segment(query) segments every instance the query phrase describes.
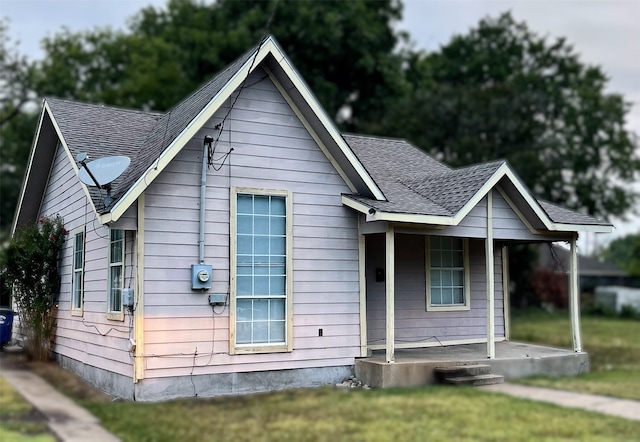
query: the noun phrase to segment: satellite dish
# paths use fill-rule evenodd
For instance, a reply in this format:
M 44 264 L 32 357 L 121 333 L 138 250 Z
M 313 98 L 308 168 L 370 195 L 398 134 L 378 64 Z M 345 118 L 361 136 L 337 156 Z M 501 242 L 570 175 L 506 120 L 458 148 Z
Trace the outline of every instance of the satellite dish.
M 130 163 L 130 158 L 126 156 L 117 156 L 105 157 L 86 163 L 89 157 L 85 152 L 77 154 L 76 159 L 83 167 L 79 170 L 78 175 L 79 179 L 86 185 L 101 188 L 107 190 L 107 195 L 103 200 L 105 207 L 109 206 L 113 201 L 111 194 L 111 182 L 118 178 L 127 168 Z
M 83 162 L 86 158 L 79 160 L 84 167 L 79 170 L 78 177 L 85 184 L 91 186 L 102 187 L 110 183 L 116 179 L 126 170 L 130 163 L 130 158 L 126 156 L 113 156 L 101 158 L 87 163 Z

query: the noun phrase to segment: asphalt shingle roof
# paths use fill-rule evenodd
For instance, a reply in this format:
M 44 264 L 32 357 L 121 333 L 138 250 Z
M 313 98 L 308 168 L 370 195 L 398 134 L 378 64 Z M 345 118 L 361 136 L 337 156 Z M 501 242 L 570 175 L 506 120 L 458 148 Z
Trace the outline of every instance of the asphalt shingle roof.
M 452 169 L 434 159 L 420 149 L 403 140 L 355 135 L 343 135 L 345 140 L 385 195 L 387 201 L 380 201 L 361 195 L 348 195 L 348 197 L 378 211 L 390 213 L 400 213 L 452 217 L 460 211 L 506 161 L 488 162 L 461 168 Z M 543 201 L 538 201 L 551 220 L 556 223 L 583 225 L 610 225 L 610 223 Z
M 73 156 L 84 151 L 94 158 L 110 155 L 125 155 L 131 158 L 131 164 L 124 174 L 113 183 L 112 197 L 116 200 L 131 187 L 207 105 L 257 52 L 258 46 L 249 50 L 203 86 L 165 114 L 122 109 L 50 98 L 46 100 Z M 352 199 L 380 211 L 392 213 L 402 213 L 452 217 L 459 212 L 505 162 L 501 161 L 480 164 L 458 169 L 452 169 L 431 157 L 422 150 L 403 140 L 378 137 L 344 134 L 343 138 L 383 193 L 387 201 L 378 201 L 365 195 L 347 195 Z M 540 200 L 542 207 L 552 221 L 559 223 L 589 225 L 610 225 L 596 219 Z M 93 188 L 91 194 L 98 212 L 105 213 L 109 208 L 103 206 L 101 194 Z
M 129 110 L 106 106 L 75 102 L 51 98 L 45 98 L 73 156 L 86 151 L 93 159 L 108 155 L 125 155 L 131 159 L 131 164 L 121 177 L 112 183 L 112 195 L 115 201 L 128 190 L 188 125 L 222 89 L 249 59 L 256 54 L 257 47 L 253 47 L 195 92 L 166 113 L 160 113 Z M 91 188 L 91 195 L 98 212 L 105 213 L 109 208 L 104 206 L 101 195 L 96 189 Z

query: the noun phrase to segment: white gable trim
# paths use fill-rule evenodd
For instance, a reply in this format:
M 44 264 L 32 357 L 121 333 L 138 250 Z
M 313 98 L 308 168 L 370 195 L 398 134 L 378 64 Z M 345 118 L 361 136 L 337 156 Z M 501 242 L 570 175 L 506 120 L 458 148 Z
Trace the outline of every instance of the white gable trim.
M 15 212 L 11 230 L 11 237 L 16 233 L 18 218 L 18 214 L 21 212 L 26 190 L 27 185 L 29 178 L 31 174 L 32 165 L 35 154 L 36 147 L 39 141 L 42 124 L 44 120 L 45 113 L 46 111 L 43 105 L 43 109 L 40 115 L 37 129 L 35 138 L 33 140 L 29 158 L 27 168 L 26 167 L 27 172 L 20 191 L 17 207 Z M 45 187 L 46 190 L 46 184 Z
M 499 188 L 498 183 L 504 177 L 508 178 L 529 206 L 539 218 L 549 232 L 574 232 L 581 231 L 603 233 L 608 233 L 612 232 L 612 226 L 554 223 L 508 165 L 504 162 L 467 203 L 453 217 L 385 212 L 374 209 L 358 201 L 352 199 L 347 195 L 342 195 L 342 203 L 366 215 L 366 221 L 385 221 L 424 224 L 433 224 L 445 226 L 457 226 L 482 199 L 494 188 Z M 547 233 L 544 231 L 533 229 L 530 224 L 518 210 L 516 213 L 533 233 L 538 234 Z M 515 207 L 502 191 L 501 193 L 513 209 Z
M 385 199 L 381 191 L 348 146 L 337 129 L 303 81 L 299 77 L 297 73 L 284 53 L 271 36 L 260 47 L 257 53 L 248 59 L 244 64 L 201 111 L 160 155 L 116 203 L 109 213 L 99 216 L 102 224 L 118 220 L 128 208 L 148 186 L 167 166 L 196 133 L 215 113 L 230 96 L 237 90 L 248 75 L 260 66 L 261 62 L 271 53 L 307 103 L 320 120 L 322 124 L 375 197 L 380 200 Z
M 311 126 L 298 107 L 273 73 L 267 66 L 262 67 L 268 75 L 270 79 L 306 129 L 340 176 L 352 192 L 356 193 L 357 192 L 356 188 L 341 167 L 327 148 L 316 132 Z
M 46 98 L 43 102 L 43 109 L 40 116 L 38 126 L 32 147 L 24 182 L 22 186 L 11 232 L 12 236 L 17 228 L 18 215 L 22 209 L 23 204 L 28 181 L 32 171 L 33 162 L 40 139 L 42 127 L 45 116 L 48 116 L 55 130 L 59 143 L 64 149 L 66 155 L 76 176 L 79 170 L 60 128 L 52 112 Z M 78 180 L 88 201 L 97 217 L 98 213 L 89 192 L 88 186 Z M 42 200 L 48 187 L 51 173 L 55 160 L 55 151 L 53 157 L 41 198 L 40 207 L 38 210 L 38 214 L 41 212 Z M 56 151 L 58 147 L 57 143 L 54 148 Z

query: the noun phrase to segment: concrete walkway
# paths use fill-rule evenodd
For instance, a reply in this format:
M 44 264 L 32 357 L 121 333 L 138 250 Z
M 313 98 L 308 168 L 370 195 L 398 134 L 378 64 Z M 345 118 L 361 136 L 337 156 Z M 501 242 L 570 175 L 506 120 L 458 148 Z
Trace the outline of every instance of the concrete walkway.
M 632 420 L 640 421 L 640 401 L 621 399 L 604 396 L 559 390 L 529 386 L 508 383 L 483 386 L 478 388 L 505 394 L 516 397 L 555 404 L 564 407 L 581 409 L 600 413 Z
M 77 405 L 71 400 L 59 392 L 37 375 L 27 370 L 10 369 L 2 367 L 1 375 L 29 402 L 39 411 L 47 417 L 49 428 L 61 442 L 117 442 L 121 440 L 101 427 L 99 420 L 85 409 Z

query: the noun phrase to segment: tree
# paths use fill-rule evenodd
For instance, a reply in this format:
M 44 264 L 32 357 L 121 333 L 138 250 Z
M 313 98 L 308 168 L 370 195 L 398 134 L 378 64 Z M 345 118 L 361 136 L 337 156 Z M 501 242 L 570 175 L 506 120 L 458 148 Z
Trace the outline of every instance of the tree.
M 407 78 L 412 90 L 397 102 L 381 126 L 374 126 L 372 130 L 406 137 L 454 167 L 501 158 L 507 159 L 528 186 L 541 198 L 593 215 L 604 217 L 623 214 L 632 208 L 637 198 L 628 184 L 640 179 L 640 159 L 636 152 L 637 136 L 623 127 L 630 105 L 618 94 L 604 92 L 608 80 L 601 68 L 582 63 L 572 47 L 562 38 L 552 41 L 534 34 L 524 23 L 518 23 L 508 14 L 485 19 L 466 35 L 458 35 L 438 51 L 430 54 L 418 52 L 407 59 Z
M 20 316 L 20 323 L 26 338 L 26 348 L 29 356 L 38 360 L 48 360 L 50 347 L 55 325 L 55 316 L 54 312 L 56 297 L 60 289 L 59 259 L 64 239 L 68 232 L 64 229 L 62 219 L 58 216 L 51 218 L 42 217 L 38 223 L 23 228 L 11 239 L 0 260 L 2 279 L 11 286 Z
M 612 241 L 600 254 L 602 259 L 607 262 L 613 263 L 633 276 L 640 276 L 640 232 L 635 234 L 630 234 Z
M 17 46 L 17 42 L 12 41 L 9 35 L 9 23 L 4 19 L 0 19 L 0 129 L 16 117 L 27 103 L 34 98 L 34 94 L 30 90 L 30 80 L 33 74 L 33 67 L 24 56 L 20 55 Z
M 274 2 L 221 0 L 212 4 L 199 3 L 192 0 L 170 0 L 164 9 L 148 7 L 132 18 L 127 33 L 101 29 L 77 33 L 66 31 L 44 40 L 45 58 L 41 65 L 37 91 L 41 94 L 128 107 L 164 110 L 170 108 L 248 49 L 258 43 L 274 10 Z M 366 120 L 380 114 L 380 102 L 402 89 L 401 60 L 393 50 L 405 37 L 394 30 L 394 23 L 401 18 L 400 0 L 303 2 L 291 0 L 279 0 L 269 30 L 283 47 L 330 115 L 335 116 L 342 110 L 349 108 L 349 117 L 344 119 L 345 126 L 355 127 L 360 120 Z
M 6 235 L 12 219 L 25 170 L 31 141 L 33 134 L 37 117 L 33 111 L 29 109 L 29 104 L 33 104 L 35 95 L 31 88 L 34 74 L 34 65 L 19 53 L 17 43 L 12 40 L 9 35 L 9 23 L 5 20 L 0 20 L 0 243 Z

